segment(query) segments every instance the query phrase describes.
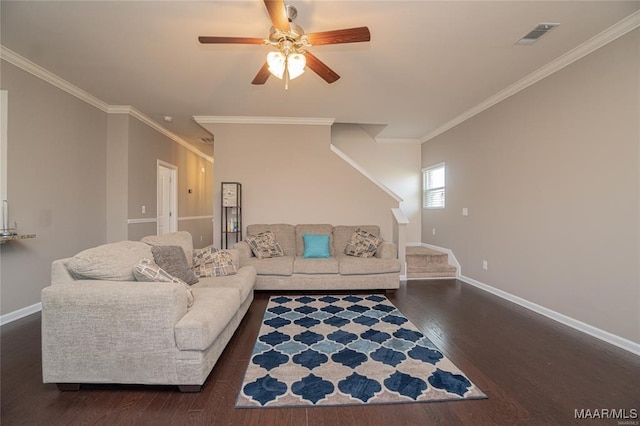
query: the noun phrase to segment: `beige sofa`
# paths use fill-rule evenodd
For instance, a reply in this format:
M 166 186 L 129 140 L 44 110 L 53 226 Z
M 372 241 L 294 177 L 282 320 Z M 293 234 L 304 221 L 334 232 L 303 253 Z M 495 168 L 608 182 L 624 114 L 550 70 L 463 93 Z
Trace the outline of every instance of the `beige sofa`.
M 77 390 L 82 383 L 94 383 L 178 385 L 182 391 L 199 391 L 251 304 L 256 273 L 252 266 L 240 267 L 235 275 L 202 278 L 190 287 L 193 298 L 191 302 L 188 287 L 170 282 L 143 282 L 127 278 L 126 273 L 130 261 L 137 262 L 141 256 L 152 256 L 151 246 L 141 242 L 121 242 L 96 248 L 102 259 L 115 258 L 113 262 L 100 265 L 102 273 L 119 275 L 118 266 L 124 271 L 123 280 L 77 278 L 69 269 L 70 262 L 77 262 L 77 257 L 57 260 L 52 263 L 52 283 L 42 291 L 42 340 L 43 382 L 56 383 L 61 390 Z M 185 231 L 161 236 L 148 237 L 147 241 L 157 245 L 181 245 L 190 260 L 193 249 L 191 235 Z M 230 249 L 235 265 L 239 265 L 239 252 Z
M 346 244 L 358 226 L 335 226 L 327 224 L 256 224 L 247 226 L 247 237 L 252 237 L 267 231 L 272 231 L 286 256 L 259 259 L 254 255 L 250 246 L 245 240 L 235 244 L 240 254 L 240 265 L 254 267 L 257 272 L 255 290 L 263 290 L 385 290 L 392 292 L 400 286 L 400 264 L 397 253 L 397 245 L 387 241 L 380 243 L 374 257 L 364 258 L 350 256 L 343 253 Z M 330 258 L 303 258 L 304 249 L 303 234 L 326 234 L 330 236 Z M 358 227 L 376 236 L 380 235 L 379 227 L 374 225 Z

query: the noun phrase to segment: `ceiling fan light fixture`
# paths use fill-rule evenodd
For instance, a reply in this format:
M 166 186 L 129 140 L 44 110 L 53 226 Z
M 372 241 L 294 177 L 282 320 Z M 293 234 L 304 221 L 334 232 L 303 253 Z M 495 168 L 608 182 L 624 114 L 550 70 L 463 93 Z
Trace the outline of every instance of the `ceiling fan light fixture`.
M 261 67 L 251 83 L 257 85 L 265 84 L 268 78 L 272 75 L 285 81 L 285 89 L 287 89 L 289 80 L 297 78 L 304 73 L 308 61 L 309 68 L 329 84 L 333 83 L 341 77 L 308 50 L 312 46 L 348 43 L 369 42 L 371 38 L 370 31 L 366 26 L 318 32 L 306 34 L 303 28 L 294 22 L 298 12 L 293 6 L 285 4 L 285 0 L 263 0 L 272 24 L 268 38 L 264 39 L 253 37 L 198 36 L 198 40 L 204 44 L 257 44 L 271 46 L 275 50 L 267 55 L 267 60 Z
M 278 51 L 272 51 L 267 54 L 267 60 L 269 72 L 276 77 L 282 80 L 286 71 L 288 75 L 288 79 L 291 80 L 296 78 L 303 74 L 306 66 L 306 59 L 304 55 L 296 52 L 286 55 L 282 52 Z
M 305 69 L 306 63 L 306 59 L 304 55 L 299 53 L 291 53 L 287 58 L 287 69 L 290 79 L 294 79 L 303 74 Z
M 284 74 L 286 63 L 286 59 L 283 53 L 276 51 L 272 51 L 267 54 L 267 60 L 269 72 L 277 78 L 282 79 Z

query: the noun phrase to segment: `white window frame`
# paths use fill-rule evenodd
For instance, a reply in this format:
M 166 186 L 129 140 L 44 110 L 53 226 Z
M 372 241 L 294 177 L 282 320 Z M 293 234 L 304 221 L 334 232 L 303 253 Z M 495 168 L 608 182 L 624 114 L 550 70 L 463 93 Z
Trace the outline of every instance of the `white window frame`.
M 423 189 L 423 209 L 444 209 L 446 204 L 446 170 L 445 163 L 443 162 L 422 169 Z M 431 186 L 430 182 L 428 182 L 431 174 L 441 168 L 443 173 L 442 186 Z M 435 203 L 435 198 L 431 195 L 437 193 L 441 193 L 441 204 L 438 199 Z

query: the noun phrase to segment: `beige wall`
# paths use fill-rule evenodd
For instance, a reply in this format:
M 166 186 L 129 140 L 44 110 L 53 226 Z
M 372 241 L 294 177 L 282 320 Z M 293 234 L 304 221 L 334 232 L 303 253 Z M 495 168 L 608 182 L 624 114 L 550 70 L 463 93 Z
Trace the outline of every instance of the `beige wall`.
M 327 223 L 337 225 L 378 224 L 385 239 L 392 239 L 392 208 L 397 207 L 397 202 L 330 150 L 331 136 L 330 126 L 298 125 L 219 124 L 206 126 L 215 136 L 214 154 L 215 158 L 215 235 L 214 244 L 220 245 L 220 182 L 225 181 L 237 181 L 243 184 L 243 224 L 270 223 Z
M 142 219 L 155 218 L 157 214 L 157 159 L 175 166 L 178 170 L 177 198 L 178 202 L 178 230 L 190 231 L 194 239 L 194 246 L 200 248 L 213 243 L 213 224 L 211 218 L 201 218 L 213 215 L 213 163 L 188 150 L 133 117 L 129 121 L 128 160 L 128 219 Z M 137 237 L 156 233 L 156 224 L 138 223 L 128 225 L 129 239 L 140 239 Z M 146 213 L 142 214 L 142 206 L 145 206 Z
M 404 200 L 400 204 L 400 208 L 410 221 L 406 228 L 406 236 L 407 242 L 419 243 L 421 239 L 421 145 L 416 143 L 379 143 L 358 125 L 354 124 L 333 124 L 332 129 L 332 144 L 357 163 L 372 176 Z
M 107 208 L 107 242 L 115 242 L 128 239 L 129 231 L 127 225 L 128 213 L 127 209 L 128 201 L 129 179 L 128 167 L 129 159 L 128 149 L 129 145 L 129 128 L 130 116 L 126 114 L 108 114 L 107 121 L 107 141 L 106 145 L 107 155 L 107 166 L 106 164 L 107 182 L 106 204 Z
M 423 211 L 422 242 L 452 249 L 466 276 L 634 342 L 640 342 L 640 177 L 639 74 L 640 30 L 636 30 L 430 141 L 423 144 L 422 165 L 427 166 L 444 161 L 447 168 L 447 209 Z M 462 217 L 462 207 L 469 208 L 469 217 Z M 489 270 L 482 270 L 482 260 L 488 260 Z
M 41 289 L 50 284 L 50 267 L 53 260 L 70 256 L 84 249 L 110 241 L 139 238 L 156 232 L 156 223 L 128 224 L 128 219 L 154 218 L 156 209 L 156 166 L 157 158 L 176 165 L 179 170 L 178 202 L 179 218 L 178 229 L 192 232 L 196 248 L 212 243 L 212 221 L 198 217 L 213 215 L 213 165 L 140 121 L 127 114 L 108 114 L 2 60 L 0 88 L 8 91 L 8 197 L 11 209 L 11 221 L 17 221 L 20 233 L 36 233 L 35 239 L 0 244 L 2 260 L 0 275 L 0 314 L 5 315 L 39 303 Z M 144 203 L 147 207 L 147 215 L 141 215 L 140 206 Z
M 17 221 L 20 233 L 37 233 L 37 238 L 0 245 L 2 260 L 1 283 L 1 313 L 5 314 L 38 303 L 41 289 L 50 284 L 50 266 L 52 260 L 69 256 L 84 248 L 104 242 L 106 234 L 106 153 L 105 137 L 107 128 L 107 117 L 105 113 L 25 72 L 2 60 L 1 87 L 8 91 L 8 195 L 12 221 Z

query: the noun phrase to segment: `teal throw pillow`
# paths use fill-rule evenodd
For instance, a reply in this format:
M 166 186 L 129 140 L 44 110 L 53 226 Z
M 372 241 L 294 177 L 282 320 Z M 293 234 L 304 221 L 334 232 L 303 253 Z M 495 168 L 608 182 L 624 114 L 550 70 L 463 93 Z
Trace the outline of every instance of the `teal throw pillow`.
M 304 247 L 303 258 L 330 258 L 329 243 L 330 238 L 329 235 L 323 234 L 303 234 Z

